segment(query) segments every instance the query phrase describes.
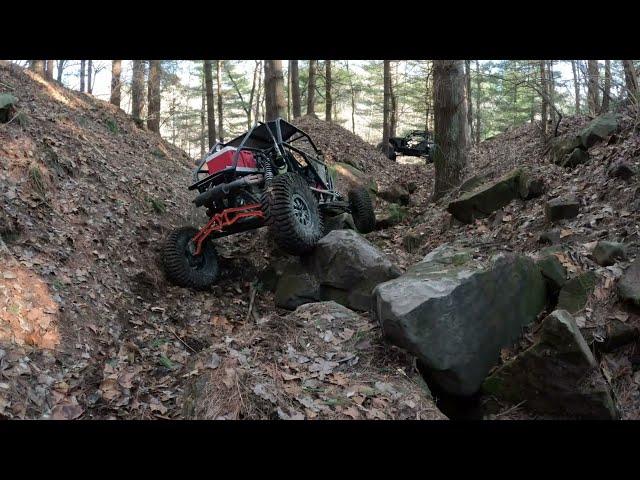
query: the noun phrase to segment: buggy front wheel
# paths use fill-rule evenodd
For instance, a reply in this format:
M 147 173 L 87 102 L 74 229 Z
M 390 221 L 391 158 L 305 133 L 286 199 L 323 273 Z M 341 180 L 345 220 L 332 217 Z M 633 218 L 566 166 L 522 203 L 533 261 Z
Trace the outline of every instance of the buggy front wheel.
M 312 250 L 323 235 L 322 218 L 316 198 L 304 178 L 292 171 L 275 177 L 265 189 L 262 204 L 267 218 L 266 223 L 278 246 L 288 253 L 294 255 L 302 255 Z
M 192 227 L 182 227 L 170 233 L 165 243 L 163 251 L 163 264 L 166 276 L 175 285 L 187 288 L 206 289 L 216 281 L 219 273 L 218 258 L 214 247 L 210 241 L 203 243 L 201 252 L 198 256 L 192 253 L 193 247 L 191 241 L 198 231 Z

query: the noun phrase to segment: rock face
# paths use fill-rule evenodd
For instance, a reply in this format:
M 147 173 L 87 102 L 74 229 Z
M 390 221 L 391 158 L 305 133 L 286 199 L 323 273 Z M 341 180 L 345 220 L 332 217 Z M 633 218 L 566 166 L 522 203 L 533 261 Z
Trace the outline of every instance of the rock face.
M 578 214 L 580 205 L 578 199 L 572 196 L 573 197 L 559 198 L 553 199 L 546 203 L 545 208 L 545 214 L 548 221 L 553 222 L 564 219 L 568 219 L 576 217 Z
M 585 308 L 587 301 L 595 286 L 597 279 L 596 273 L 592 271 L 588 271 L 577 276 L 567 281 L 562 288 L 559 294 L 557 308 L 566 310 L 573 314 Z
M 619 260 L 624 260 L 626 257 L 626 250 L 624 245 L 620 243 L 608 241 L 599 241 L 593 251 L 592 254 L 597 263 L 602 266 L 607 266 L 614 265 Z
M 521 169 L 515 169 L 495 181 L 480 187 L 470 192 L 464 194 L 457 199 L 449 203 L 447 210 L 457 219 L 465 223 L 471 223 L 477 218 L 486 217 L 496 210 L 503 207 L 516 198 L 521 198 L 521 191 L 526 183 L 524 179 L 525 172 Z
M 594 119 L 586 128 L 582 130 L 579 136 L 582 145 L 586 150 L 598 142 L 607 138 L 617 130 L 618 124 L 615 114 L 605 114 Z
M 510 254 L 497 256 L 490 261 L 483 262 L 473 259 L 470 251 L 443 245 L 429 254 L 400 277 L 377 286 L 374 291 L 374 314 L 381 325 L 385 336 L 393 343 L 416 355 L 444 391 L 457 395 L 470 395 L 477 391 L 489 370 L 497 362 L 501 348 L 514 342 L 521 333 L 521 328 L 533 321 L 546 304 L 546 287 L 542 275 L 532 260 L 527 257 Z
M 376 285 L 399 276 L 401 272 L 382 252 L 353 230 L 334 230 L 322 238 L 312 253 L 298 262 L 289 264 L 283 271 L 277 282 L 275 296 L 277 305 L 284 308 L 293 309 L 305 303 L 323 300 L 333 300 L 352 309 L 366 311 L 370 309 L 372 290 Z
M 378 284 L 399 276 L 401 272 L 381 251 L 356 232 L 351 230 L 337 230 L 330 233 L 321 239 L 312 253 L 305 261 L 311 268 L 320 285 L 320 296 L 322 300 L 333 300 L 350 308 L 363 311 L 370 310 L 372 290 Z
M 514 403 L 526 401 L 525 408 L 542 413 L 589 419 L 617 419 L 618 415 L 608 385 L 602 376 L 595 359 L 570 313 L 563 310 L 556 310 L 543 320 L 536 342 L 529 348 L 501 367 L 485 380 L 483 387 L 484 392 Z
M 629 266 L 620 279 L 618 283 L 617 290 L 618 296 L 624 301 L 632 303 L 636 305 L 640 305 L 640 261 L 636 260 Z

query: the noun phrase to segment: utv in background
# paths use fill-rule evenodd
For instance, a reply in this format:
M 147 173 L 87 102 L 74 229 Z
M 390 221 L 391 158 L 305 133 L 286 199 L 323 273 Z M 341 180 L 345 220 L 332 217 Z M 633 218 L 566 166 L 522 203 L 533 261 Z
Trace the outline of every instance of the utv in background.
M 428 163 L 432 163 L 431 150 L 433 143 L 430 133 L 427 131 L 415 130 L 402 137 L 393 137 L 389 139 L 389 143 L 388 158 L 395 161 L 398 154 L 407 156 L 424 157 Z

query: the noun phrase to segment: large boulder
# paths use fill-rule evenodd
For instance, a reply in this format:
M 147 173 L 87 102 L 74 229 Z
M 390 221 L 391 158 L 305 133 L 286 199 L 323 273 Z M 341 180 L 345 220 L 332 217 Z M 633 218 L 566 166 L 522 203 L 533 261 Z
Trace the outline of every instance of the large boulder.
M 472 223 L 475 219 L 485 217 L 508 204 L 513 200 L 521 197 L 521 190 L 525 182 L 520 178 L 525 174 L 523 170 L 518 168 L 506 174 L 493 182 L 484 185 L 470 192 L 465 193 L 455 200 L 449 203 L 447 210 L 457 219 L 465 223 Z
M 582 148 L 582 143 L 579 136 L 570 136 L 566 137 L 556 137 L 551 140 L 551 147 L 550 151 L 551 159 L 555 164 L 560 165 L 565 161 L 566 157 L 578 148 Z
M 0 96 L 0 123 L 7 123 L 10 119 L 10 114 L 12 110 L 17 102 L 17 98 L 12 95 L 7 93 L 2 93 Z
M 502 254 L 485 261 L 473 259 L 471 251 L 444 245 L 429 254 L 400 277 L 378 285 L 374 291 L 374 315 L 382 326 L 385 336 L 393 343 L 416 355 L 433 379 L 444 391 L 457 395 L 470 395 L 477 391 L 490 369 L 497 363 L 501 348 L 512 344 L 520 336 L 522 327 L 532 322 L 546 305 L 546 283 L 532 259 L 520 255 Z
M 329 166 L 329 168 L 333 175 L 335 176 L 338 183 L 345 191 L 349 189 L 361 186 L 367 187 L 374 195 L 378 193 L 378 186 L 376 180 L 354 166 L 346 163 L 336 162 Z
M 372 290 L 376 285 L 399 276 L 401 272 L 389 259 L 386 255 L 355 231 L 351 230 L 334 230 L 321 239 L 312 253 L 304 260 L 319 282 L 320 288 L 320 296 L 322 300 L 333 300 L 352 309 L 366 311 L 370 309 Z
M 589 148 L 598 142 L 607 138 L 615 132 L 618 127 L 618 122 L 615 114 L 605 114 L 596 118 L 584 129 L 580 132 L 579 137 L 583 148 L 587 149 Z
M 556 310 L 543 320 L 535 344 L 496 370 L 483 384 L 483 392 L 513 403 L 525 402 L 525 408 L 541 413 L 592 419 L 617 419 L 618 415 L 608 385 L 602 376 L 596 361 L 571 314 L 564 310 Z

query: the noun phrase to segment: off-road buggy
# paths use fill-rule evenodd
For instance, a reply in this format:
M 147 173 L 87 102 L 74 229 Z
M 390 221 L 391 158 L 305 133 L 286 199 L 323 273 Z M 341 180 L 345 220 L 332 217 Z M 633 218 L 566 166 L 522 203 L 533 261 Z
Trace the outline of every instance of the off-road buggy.
M 246 133 L 226 143 L 216 143 L 199 162 L 193 173 L 193 183 L 188 189 L 199 192 L 194 201 L 196 207 L 204 207 L 210 220 L 199 230 L 192 227 L 183 227 L 171 232 L 166 241 L 163 252 L 164 267 L 168 279 L 179 286 L 202 289 L 217 281 L 219 270 L 213 239 L 267 226 L 275 243 L 284 251 L 293 255 L 302 255 L 311 251 L 324 234 L 323 217 L 346 212 L 350 213 L 359 232 L 368 233 L 375 228 L 375 217 L 371 199 L 365 187 L 353 188 L 346 198 L 335 190 L 334 180 L 322 154 L 308 134 L 282 119 L 266 122 L 259 122 Z
M 393 137 L 389 139 L 389 143 L 388 158 L 395 161 L 398 154 L 417 157 L 424 157 L 428 163 L 432 163 L 431 154 L 431 148 L 433 144 L 431 137 L 428 131 L 415 130 L 402 137 Z

